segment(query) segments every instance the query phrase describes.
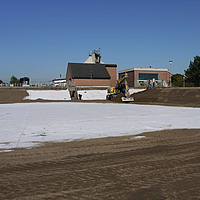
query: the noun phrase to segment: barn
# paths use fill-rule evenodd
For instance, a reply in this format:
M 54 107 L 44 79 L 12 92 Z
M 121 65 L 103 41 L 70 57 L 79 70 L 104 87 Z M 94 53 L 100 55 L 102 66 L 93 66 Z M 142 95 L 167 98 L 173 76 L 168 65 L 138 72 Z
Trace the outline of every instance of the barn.
M 101 86 L 105 87 L 114 86 L 116 85 L 117 73 L 117 65 L 115 64 L 104 64 L 101 60 L 101 55 L 100 51 L 96 50 L 95 50 L 91 52 L 90 51 L 89 58 L 83 63 L 68 63 L 66 78 L 66 80 L 69 84 L 73 84 L 77 86 L 92 86 L 90 87 L 97 86 Z

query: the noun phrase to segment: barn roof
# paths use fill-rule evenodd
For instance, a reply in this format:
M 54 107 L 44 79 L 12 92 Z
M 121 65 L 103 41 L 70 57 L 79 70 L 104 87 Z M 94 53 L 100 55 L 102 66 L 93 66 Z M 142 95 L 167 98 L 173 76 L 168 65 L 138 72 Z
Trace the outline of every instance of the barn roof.
M 109 79 L 111 78 L 105 66 L 105 64 L 99 64 L 81 63 L 68 63 L 68 66 L 70 70 L 71 75 L 74 80 L 74 78 L 83 79 L 90 79 L 91 77 L 91 72 L 92 74 L 92 78 L 95 79 Z

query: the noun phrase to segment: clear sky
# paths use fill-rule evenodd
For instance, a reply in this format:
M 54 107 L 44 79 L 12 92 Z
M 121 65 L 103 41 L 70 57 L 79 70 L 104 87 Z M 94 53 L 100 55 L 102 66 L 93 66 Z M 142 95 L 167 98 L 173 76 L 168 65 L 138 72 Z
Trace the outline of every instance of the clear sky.
M 0 0 L 0 79 L 8 83 L 12 74 L 18 78 L 26 76 L 30 77 L 34 81 L 49 81 L 60 76 L 65 77 L 67 64 L 69 62 L 84 62 L 88 57 L 89 51 L 93 50 L 101 47 L 102 59 L 104 63 L 118 64 L 118 71 L 130 68 L 137 67 L 169 68 L 169 60 L 173 60 L 172 69 L 172 73 L 179 73 L 183 74 L 189 65 L 196 55 L 200 55 L 200 0 L 111 0 L 21 0 Z

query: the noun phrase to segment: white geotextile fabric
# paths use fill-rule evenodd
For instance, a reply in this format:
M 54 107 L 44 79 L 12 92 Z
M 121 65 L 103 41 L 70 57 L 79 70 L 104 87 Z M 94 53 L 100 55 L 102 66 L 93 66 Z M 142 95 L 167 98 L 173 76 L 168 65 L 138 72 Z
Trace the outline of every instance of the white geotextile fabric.
M 28 90 L 29 96 L 25 97 L 24 99 L 34 100 L 38 99 L 51 100 L 71 100 L 71 98 L 68 90 L 32 90 Z M 82 100 L 106 100 L 107 90 L 81 90 L 77 93 L 82 95 Z M 145 90 L 143 89 L 130 89 L 130 94 L 139 92 Z
M 46 141 L 69 141 L 79 139 L 84 139 L 106 137 L 113 136 L 134 135 L 149 131 L 155 131 L 167 129 L 196 128 L 200 128 L 200 108 L 178 107 L 143 105 L 130 104 L 94 103 L 81 103 L 64 102 L 60 103 L 31 103 L 9 104 L 0 104 L 0 149 L 7 149 L 19 147 L 30 147 Z
M 29 94 L 30 95 L 24 98 L 25 99 L 34 100 L 38 99 L 51 100 L 71 100 L 71 98 L 68 90 L 27 90 L 27 91 Z

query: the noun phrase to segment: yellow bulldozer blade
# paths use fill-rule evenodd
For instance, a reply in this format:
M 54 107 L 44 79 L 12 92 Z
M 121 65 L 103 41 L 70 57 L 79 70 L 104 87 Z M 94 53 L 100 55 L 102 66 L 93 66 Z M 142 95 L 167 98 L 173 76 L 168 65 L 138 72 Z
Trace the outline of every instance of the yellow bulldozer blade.
M 134 98 L 132 97 L 121 97 L 121 100 L 124 102 L 134 102 Z

